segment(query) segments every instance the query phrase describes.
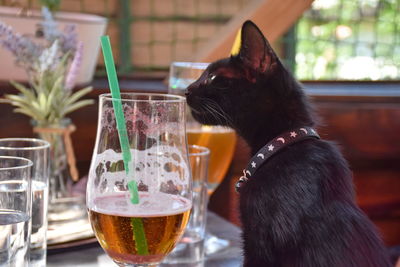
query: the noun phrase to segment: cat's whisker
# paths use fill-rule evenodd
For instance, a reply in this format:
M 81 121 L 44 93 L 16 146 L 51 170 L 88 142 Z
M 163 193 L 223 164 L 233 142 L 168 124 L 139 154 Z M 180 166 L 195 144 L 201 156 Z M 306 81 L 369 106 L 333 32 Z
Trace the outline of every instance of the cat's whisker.
M 206 111 L 206 115 L 210 115 L 213 118 L 219 123 L 221 123 L 221 119 L 216 115 L 214 111 L 209 105 L 205 104 L 204 107 L 207 112 Z
M 232 119 L 215 101 L 211 100 L 208 103 L 210 108 L 219 115 L 219 117 L 226 121 L 224 122 L 230 126 L 234 125 L 233 124 L 233 120 Z
M 224 115 L 223 111 L 217 106 L 218 107 L 213 107 L 213 105 L 210 105 L 210 109 L 211 107 L 218 116 L 219 114 L 218 118 L 220 118 L 220 122 L 222 123 L 224 119 L 225 123 L 228 123 L 228 118 L 225 116 Z
M 211 102 L 206 102 L 204 106 L 209 112 L 207 113 L 211 115 L 218 123 L 219 124 L 223 124 L 223 117 L 222 117 L 220 112 L 214 108 L 211 104 Z
M 196 113 L 202 114 L 201 113 L 201 111 L 195 108 L 191 107 L 190 109 Z
M 211 105 L 209 105 L 209 108 L 213 111 L 215 112 L 213 113 L 215 118 L 217 119 L 218 117 L 219 124 L 224 124 L 224 120 L 226 120 L 226 119 L 221 112 L 219 112 L 217 108 L 215 108 Z
M 216 118 L 213 112 L 208 108 L 207 101 L 209 99 L 202 97 L 198 97 L 198 99 L 202 105 L 196 108 L 192 107 L 191 106 L 192 111 L 201 115 L 206 119 L 210 117 L 210 115 L 214 118 L 218 120 L 218 118 Z

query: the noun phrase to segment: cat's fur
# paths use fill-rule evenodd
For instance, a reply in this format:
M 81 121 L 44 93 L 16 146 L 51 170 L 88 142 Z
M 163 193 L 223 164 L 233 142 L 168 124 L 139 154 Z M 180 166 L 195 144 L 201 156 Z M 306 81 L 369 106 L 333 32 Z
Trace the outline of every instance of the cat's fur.
M 382 267 L 391 266 L 386 250 L 373 225 L 356 204 L 351 172 L 346 161 L 333 143 L 324 140 L 308 139 L 289 146 L 283 149 L 266 162 L 241 189 L 240 198 L 240 211 L 243 228 L 244 256 L 244 265 L 250 267 L 264 266 L 277 267 Z M 315 125 L 315 120 L 309 103 L 296 79 L 286 70 L 257 26 L 249 20 L 243 24 L 240 54 L 211 63 L 199 79 L 188 87 L 187 100 L 195 119 L 204 124 L 231 126 L 246 140 L 254 154 L 269 141 L 282 133 L 298 127 Z

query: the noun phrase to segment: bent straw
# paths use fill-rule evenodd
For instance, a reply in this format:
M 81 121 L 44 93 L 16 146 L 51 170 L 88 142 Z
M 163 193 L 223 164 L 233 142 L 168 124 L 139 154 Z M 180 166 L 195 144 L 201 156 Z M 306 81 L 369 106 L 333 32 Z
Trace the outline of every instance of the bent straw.
M 131 176 L 131 169 L 129 168 L 129 164 L 132 160 L 124 115 L 122 106 L 120 90 L 111 48 L 110 40 L 108 36 L 101 36 L 101 44 L 110 88 L 112 97 L 112 102 L 116 119 L 117 126 L 117 130 L 121 147 L 125 171 L 128 177 Z M 142 221 L 140 218 L 131 218 L 133 231 L 137 252 L 140 255 L 148 255 L 148 249 L 147 242 Z M 132 204 L 139 204 L 139 195 L 136 181 L 133 180 L 128 182 L 128 187 L 130 194 L 130 200 Z

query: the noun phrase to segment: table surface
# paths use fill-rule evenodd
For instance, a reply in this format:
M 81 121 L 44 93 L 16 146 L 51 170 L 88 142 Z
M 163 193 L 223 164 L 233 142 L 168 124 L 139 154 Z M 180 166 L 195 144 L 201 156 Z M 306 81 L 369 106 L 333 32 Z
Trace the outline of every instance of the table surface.
M 162 264 L 163 267 L 177 266 L 182 267 L 215 267 L 219 266 L 228 267 L 233 267 L 242 266 L 242 262 L 243 260 L 241 246 L 240 229 L 236 226 L 225 220 L 214 213 L 208 211 L 207 226 L 207 231 L 216 236 L 228 240 L 230 244 L 228 248 L 211 255 L 207 256 L 204 262 L 195 264 L 168 265 Z M 100 267 L 117 266 L 105 253 L 97 242 L 91 245 L 74 248 L 70 248 L 54 252 L 50 252 L 47 258 L 47 267 Z

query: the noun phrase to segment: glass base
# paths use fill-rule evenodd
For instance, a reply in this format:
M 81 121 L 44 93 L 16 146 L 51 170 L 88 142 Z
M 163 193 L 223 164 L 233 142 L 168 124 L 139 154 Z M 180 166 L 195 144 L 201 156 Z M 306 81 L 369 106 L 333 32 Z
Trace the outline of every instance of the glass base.
M 172 251 L 166 257 L 163 262 L 167 266 L 176 266 L 177 264 L 188 263 L 193 263 L 200 262 L 204 260 L 204 238 L 197 234 L 193 233 L 190 235 L 186 232 L 185 235 Z
M 30 255 L 29 266 L 32 267 L 46 267 L 46 249 L 42 249 L 38 250 L 32 250 L 30 251 Z
M 115 261 L 114 261 L 118 266 L 123 267 L 155 267 L 159 266 L 159 263 L 147 263 L 137 264 L 123 263 Z
M 66 198 L 59 198 L 55 200 L 50 201 L 48 211 L 48 221 L 50 225 L 54 222 L 68 221 L 75 220 L 83 218 L 87 215 L 87 211 L 85 203 L 83 198 L 79 197 L 70 197 Z
M 113 259 L 113 254 L 109 252 L 107 252 L 108 256 L 119 266 L 124 267 L 153 267 L 158 266 L 165 256 L 166 255 L 136 255 L 127 253 L 122 255 L 120 254 L 114 258 Z
M 230 243 L 230 241 L 228 240 L 222 239 L 215 236 L 209 233 L 206 234 L 205 243 L 205 255 L 208 256 L 212 255 L 221 251 L 229 247 Z

